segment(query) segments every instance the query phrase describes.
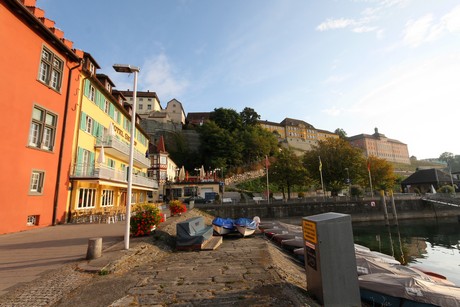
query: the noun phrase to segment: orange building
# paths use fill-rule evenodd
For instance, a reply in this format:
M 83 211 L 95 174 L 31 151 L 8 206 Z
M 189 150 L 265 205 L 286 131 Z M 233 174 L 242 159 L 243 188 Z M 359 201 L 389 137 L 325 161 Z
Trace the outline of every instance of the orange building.
M 397 163 L 410 164 L 409 154 L 407 145 L 397 140 L 388 138 L 383 134 L 379 133 L 377 128 L 375 128 L 375 133 L 371 135 L 365 134 L 361 134 L 357 135 L 347 138 L 350 144 L 353 146 L 361 149 L 366 157 L 373 156 L 392 162 Z
M 35 7 L 35 0 L 0 0 L 0 39 L 3 47 L 0 54 L 1 80 L 0 84 L 1 98 L 0 130 L 2 134 L 0 168 L 0 234 L 25 230 L 64 222 L 68 197 L 69 173 L 71 158 L 72 137 L 63 138 L 66 130 L 72 133 L 76 118 L 75 105 L 77 101 L 79 67 L 80 59 L 72 48 L 72 42 L 65 39 L 62 31 L 55 27 L 54 22 L 46 18 L 43 10 Z

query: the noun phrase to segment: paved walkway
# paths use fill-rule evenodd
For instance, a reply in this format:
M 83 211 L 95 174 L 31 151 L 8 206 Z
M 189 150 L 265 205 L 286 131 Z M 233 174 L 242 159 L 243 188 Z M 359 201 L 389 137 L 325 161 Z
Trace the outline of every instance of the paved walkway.
M 23 283 L 32 281 L 38 278 L 47 271 L 59 268 L 66 264 L 82 260 L 86 257 L 88 243 L 88 239 L 94 237 L 103 237 L 103 249 L 123 240 L 125 225 L 124 221 L 113 224 L 69 224 L 43 228 L 22 232 L 10 234 L 0 235 L 0 296 L 6 293 L 13 287 Z

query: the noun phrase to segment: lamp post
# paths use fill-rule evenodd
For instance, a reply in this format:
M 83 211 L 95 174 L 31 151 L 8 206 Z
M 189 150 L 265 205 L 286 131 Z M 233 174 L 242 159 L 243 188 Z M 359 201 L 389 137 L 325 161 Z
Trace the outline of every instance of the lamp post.
M 116 72 L 125 73 L 134 73 L 133 99 L 131 120 L 130 143 L 129 163 L 128 172 L 128 185 L 127 189 L 126 212 L 126 225 L 124 239 L 124 247 L 127 251 L 129 249 L 130 229 L 131 206 L 132 196 L 132 177 L 133 169 L 134 147 L 135 132 L 136 114 L 137 85 L 137 79 L 140 69 L 139 67 L 123 64 L 116 64 L 112 66 Z

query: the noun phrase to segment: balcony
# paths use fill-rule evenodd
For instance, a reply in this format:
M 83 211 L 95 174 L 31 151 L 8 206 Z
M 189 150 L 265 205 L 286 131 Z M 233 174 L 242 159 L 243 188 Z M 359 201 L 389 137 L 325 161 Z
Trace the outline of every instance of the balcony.
M 70 177 L 72 178 L 100 180 L 107 180 L 114 181 L 120 183 L 127 184 L 127 175 L 126 171 L 116 170 L 105 165 L 97 165 L 97 166 L 85 164 L 74 164 L 72 168 Z M 145 177 L 140 175 L 133 174 L 133 186 L 139 186 L 146 187 L 154 189 L 158 189 L 158 182 L 150 178 Z
M 103 144 L 105 153 L 114 157 L 120 160 L 127 161 L 129 160 L 130 146 L 129 144 L 120 140 L 114 136 L 107 135 L 102 139 L 97 139 L 96 143 L 95 148 L 101 148 Z M 146 153 L 142 153 L 135 149 L 134 150 L 134 155 L 133 160 L 134 166 L 141 168 L 149 168 L 151 165 L 150 159 L 146 157 Z

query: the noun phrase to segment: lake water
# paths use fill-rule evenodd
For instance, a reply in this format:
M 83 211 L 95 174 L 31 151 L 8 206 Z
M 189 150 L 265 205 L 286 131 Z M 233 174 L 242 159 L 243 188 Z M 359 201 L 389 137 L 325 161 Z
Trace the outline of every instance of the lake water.
M 355 243 L 365 246 L 373 250 L 378 251 L 393 256 L 402 263 L 409 266 L 417 266 L 422 268 L 445 276 L 449 280 L 460 286 L 460 222 L 455 218 L 448 219 L 412 220 L 403 220 L 399 221 L 399 226 L 387 226 L 383 223 L 375 222 L 353 224 L 353 233 Z M 291 218 L 287 219 L 282 219 L 279 221 L 295 225 L 301 225 L 301 218 Z

